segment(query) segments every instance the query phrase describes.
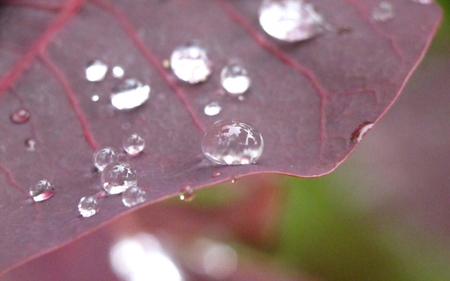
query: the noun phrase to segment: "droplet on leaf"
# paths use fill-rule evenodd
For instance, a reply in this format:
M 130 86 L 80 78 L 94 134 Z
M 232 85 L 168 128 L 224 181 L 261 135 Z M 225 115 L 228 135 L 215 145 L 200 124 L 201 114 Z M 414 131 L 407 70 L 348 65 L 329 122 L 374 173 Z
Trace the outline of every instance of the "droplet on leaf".
M 180 190 L 179 196 L 180 200 L 190 202 L 188 201 L 192 201 L 195 197 L 195 192 L 194 188 L 190 187 L 191 186 L 187 186 Z
M 27 122 L 30 118 L 30 112 L 26 109 L 19 109 L 17 110 L 11 114 L 11 121 L 12 121 L 17 124 L 23 124 Z
M 86 197 L 82 197 L 79 202 L 78 207 L 79 212 L 81 216 L 86 217 L 90 217 L 96 214 L 98 211 L 99 210 L 97 201 L 94 197 L 88 196 Z
M 139 186 L 134 186 L 129 188 L 122 193 L 122 200 L 123 204 L 127 207 L 131 207 L 142 203 L 145 202 L 145 198 L 146 192 L 138 187 Z
M 323 31 L 323 19 L 321 15 L 315 11 L 314 6 L 302 0 L 264 0 L 259 11 L 259 21 L 264 31 L 274 38 L 284 41 L 291 42 L 295 42 L 310 39 Z
M 99 95 L 93 95 L 91 98 L 92 101 L 95 102 L 99 101 L 100 98 Z
M 46 200 L 50 198 L 54 195 L 54 189 L 49 181 L 45 179 L 44 179 L 42 180 L 41 180 L 36 184 L 32 187 L 30 189 L 29 193 L 32 197 L 35 202 L 38 202 Z
M 374 8 L 372 12 L 372 17 L 375 21 L 384 22 L 394 18 L 395 14 L 393 6 L 391 3 L 383 1 L 383 2 L 378 3 L 380 4 Z
M 205 81 L 208 78 L 212 71 L 212 64 L 207 55 L 206 50 L 199 45 L 194 43 L 189 43 L 178 46 L 172 53 L 170 60 L 170 65 L 176 77 L 183 81 L 193 84 Z
M 142 137 L 137 134 L 133 134 L 124 139 L 122 144 L 124 149 L 127 153 L 128 154 L 133 156 L 139 154 L 144 149 L 145 145 L 145 141 Z
M 208 116 L 213 116 L 218 115 L 221 111 L 222 109 L 218 102 L 215 102 L 215 101 L 208 104 L 204 107 L 204 113 Z
M 25 143 L 26 149 L 29 151 L 35 151 L 36 141 L 34 139 L 30 138 L 26 139 L 24 143 Z
M 209 160 L 216 164 L 223 165 L 242 165 L 255 163 L 261 156 L 264 148 L 262 135 L 254 128 L 242 122 L 233 120 L 221 120 L 213 124 L 205 133 L 203 137 L 201 146 L 204 154 Z
M 352 133 L 351 137 L 351 141 L 355 141 L 359 143 L 362 139 L 368 132 L 372 128 L 374 124 L 371 122 L 367 121 L 358 126 L 358 128 Z
M 98 82 L 104 80 L 105 77 L 108 70 L 108 65 L 103 62 L 100 60 L 96 60 L 90 63 L 89 63 L 85 70 L 85 74 L 86 80 L 87 80 L 91 82 Z
M 222 69 L 221 74 L 221 84 L 224 89 L 230 94 L 235 95 L 240 95 L 247 91 L 251 84 L 251 80 L 246 69 L 239 63 L 233 62 L 228 65 Z
M 150 92 L 150 86 L 142 84 L 139 80 L 132 78 L 123 81 L 115 87 L 114 87 L 110 96 L 111 104 L 116 108 L 120 110 L 132 109 L 142 105 L 148 100 Z
M 101 176 L 102 186 L 109 194 L 119 194 L 123 192 L 127 189 L 133 186 L 137 186 L 137 174 L 135 170 L 127 163 L 121 162 L 116 162 L 110 164 L 105 167 L 103 171 Z
M 99 171 L 103 171 L 106 166 L 112 163 L 117 161 L 118 157 L 117 153 L 114 149 L 110 147 L 106 147 L 106 148 L 99 149 L 99 150 L 95 152 L 93 158 L 93 162 L 96 167 Z
M 114 66 L 112 70 L 112 74 L 114 78 L 123 78 L 125 73 L 124 69 L 122 67 L 118 66 Z

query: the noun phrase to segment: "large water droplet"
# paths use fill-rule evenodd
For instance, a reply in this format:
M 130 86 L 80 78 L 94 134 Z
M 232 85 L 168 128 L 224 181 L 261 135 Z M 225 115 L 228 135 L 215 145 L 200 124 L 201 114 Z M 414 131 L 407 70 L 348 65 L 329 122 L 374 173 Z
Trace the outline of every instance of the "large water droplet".
M 96 60 L 90 63 L 89 63 L 85 70 L 85 76 L 88 81 L 93 82 L 97 82 L 102 81 L 105 77 L 108 70 L 108 65 L 106 64 L 100 60 Z
M 393 6 L 391 3 L 383 1 L 383 2 L 378 3 L 380 4 L 374 8 L 372 12 L 372 17 L 375 21 L 384 22 L 385 22 L 395 17 L 395 14 Z
M 180 45 L 172 52 L 170 60 L 170 65 L 175 75 L 181 80 L 189 83 L 194 84 L 205 81 L 208 78 L 212 71 L 212 64 L 208 57 L 205 49 L 198 45 L 193 43 Z
M 139 80 L 132 78 L 122 81 L 118 86 L 114 87 L 110 96 L 111 102 L 114 107 L 120 110 L 132 109 L 137 107 L 143 104 L 148 100 L 150 92 L 150 86 L 142 84 Z
M 213 126 L 208 129 L 203 137 L 201 146 L 205 156 L 215 164 L 224 165 L 241 165 L 255 163 L 261 156 L 264 147 L 262 135 L 257 130 L 250 126 L 239 121 L 229 120 L 221 120 L 213 124 Z
M 145 146 L 145 141 L 142 137 L 137 134 L 133 134 L 124 139 L 122 144 L 124 149 L 127 153 L 128 154 L 133 156 L 138 154 L 143 151 L 143 150 Z
M 54 195 L 54 189 L 49 181 L 45 179 L 41 180 L 37 183 L 37 184 L 30 188 L 29 194 L 32 196 L 34 201 L 38 202 L 46 200 L 50 198 Z
M 123 78 L 125 73 L 124 69 L 122 67 L 118 66 L 114 66 L 112 70 L 112 74 L 114 78 Z
M 95 152 L 93 158 L 93 162 L 96 167 L 99 171 L 103 171 L 106 166 L 112 163 L 117 161 L 118 157 L 117 153 L 114 149 L 110 147 L 106 147 L 99 150 Z
M 145 198 L 146 192 L 138 187 L 139 186 L 134 186 L 129 188 L 122 193 L 122 200 L 123 204 L 127 207 L 131 207 L 142 203 L 146 200 Z
M 213 116 L 217 115 L 221 112 L 222 108 L 219 104 L 219 103 L 214 101 L 208 104 L 204 107 L 204 113 L 209 116 Z
M 102 186 L 109 194 L 119 194 L 123 192 L 127 189 L 133 186 L 136 186 L 137 182 L 137 174 L 135 170 L 127 163 L 122 163 L 116 162 L 110 164 L 104 168 L 101 176 Z
M 355 141 L 359 143 L 366 134 L 370 131 L 374 124 L 371 122 L 367 121 L 363 123 L 352 133 L 350 140 L 351 138 L 351 141 Z
M 190 202 L 188 201 L 192 201 L 195 197 L 195 189 L 189 186 L 186 186 L 180 190 L 179 196 L 180 200 Z
M 413 2 L 421 4 L 430 4 L 434 3 L 434 0 L 412 0 Z
M 30 114 L 28 110 L 26 109 L 19 109 L 12 113 L 11 116 L 11 121 L 12 121 L 17 124 L 22 124 L 26 123 L 29 119 L 30 118 Z
M 309 39 L 319 34 L 323 29 L 323 19 L 321 15 L 316 12 L 312 4 L 307 3 L 302 0 L 264 0 L 259 11 L 259 21 L 264 31 L 273 37 L 282 41 L 295 42 Z
M 29 151 L 35 151 L 36 141 L 34 139 L 30 138 L 26 139 L 24 143 L 25 143 L 26 149 Z
M 94 215 L 98 212 L 98 204 L 95 198 L 90 196 L 88 196 L 80 199 L 78 206 L 79 213 L 84 217 L 90 217 Z
M 233 62 L 228 65 L 222 69 L 221 74 L 221 84 L 224 89 L 230 94 L 235 95 L 240 95 L 247 91 L 251 84 L 251 80 L 246 69 L 240 64 L 236 62 Z

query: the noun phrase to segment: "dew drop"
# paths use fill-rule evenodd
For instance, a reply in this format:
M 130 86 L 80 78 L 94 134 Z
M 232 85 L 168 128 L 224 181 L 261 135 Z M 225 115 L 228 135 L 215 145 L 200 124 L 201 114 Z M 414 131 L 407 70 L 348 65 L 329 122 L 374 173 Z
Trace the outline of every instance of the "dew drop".
M 233 184 L 237 182 L 237 179 L 234 177 L 231 178 L 231 183 Z
M 434 0 L 412 0 L 413 2 L 421 4 L 430 4 L 434 3 Z
M 381 22 L 385 22 L 394 18 L 395 14 L 393 6 L 391 3 L 383 1 L 383 2 L 378 3 L 380 4 L 374 8 L 372 12 L 372 18 L 376 21 Z
M 19 109 L 17 110 L 11 114 L 11 121 L 12 121 L 17 124 L 23 124 L 27 122 L 30 118 L 30 112 L 26 109 Z
M 112 70 L 112 75 L 114 78 L 118 78 L 119 79 L 124 77 L 125 72 L 123 68 L 119 66 L 114 66 Z
M 362 139 L 368 132 L 372 128 L 374 124 L 371 122 L 367 121 L 363 123 L 352 133 L 351 137 L 351 141 L 355 141 L 359 143 Z
M 79 202 L 78 207 L 79 212 L 81 216 L 86 217 L 90 217 L 96 214 L 98 211 L 99 210 L 97 201 L 94 197 L 90 196 L 86 196 L 88 197 L 82 197 Z
M 35 151 L 36 141 L 34 139 L 30 138 L 29 138 L 25 140 L 25 145 L 27 150 L 30 151 Z
M 240 95 L 247 91 L 251 84 L 251 80 L 246 69 L 240 64 L 236 62 L 233 62 L 228 65 L 222 69 L 221 74 L 221 85 L 229 94 L 234 95 Z
M 127 189 L 133 186 L 137 186 L 137 174 L 135 170 L 127 163 L 121 162 L 116 162 L 110 164 L 105 167 L 103 171 L 101 176 L 102 186 L 109 194 L 119 194 L 123 192 Z
M 54 195 L 54 189 L 49 181 L 45 179 L 38 181 L 38 183 L 32 187 L 30 189 L 29 193 L 32 197 L 35 202 L 38 202 L 46 200 L 50 198 Z
M 212 63 L 208 58 L 206 50 L 199 45 L 193 43 L 189 43 L 178 46 L 172 53 L 170 60 L 170 65 L 175 75 L 181 80 L 189 83 L 194 84 L 205 81 L 208 78 L 212 71 Z
M 130 207 L 141 204 L 141 203 L 145 202 L 145 198 L 146 192 L 138 187 L 139 186 L 134 186 L 129 188 L 122 193 L 122 200 L 123 204 L 127 207 Z
M 194 188 L 190 187 L 191 186 L 186 186 L 180 190 L 179 196 L 180 200 L 188 202 L 191 201 L 195 198 L 195 192 Z
M 264 147 L 262 135 L 254 128 L 242 122 L 233 120 L 221 120 L 213 124 L 213 126 L 208 129 L 204 135 L 201 144 L 204 155 L 211 161 L 216 164 L 223 165 L 242 165 L 254 163 L 260 158 Z
M 214 172 L 211 177 L 211 178 L 215 178 L 221 176 L 221 173 L 219 172 Z
M 217 115 L 221 112 L 222 108 L 219 104 L 218 102 L 212 102 L 208 104 L 204 107 L 204 113 L 208 116 L 213 116 Z
M 93 158 L 93 162 L 95 166 L 99 171 L 103 171 L 106 166 L 112 163 L 117 161 L 118 157 L 117 153 L 114 149 L 110 147 L 106 147 L 99 150 L 94 153 Z
M 295 42 L 309 39 L 321 33 L 323 29 L 323 19 L 321 15 L 316 12 L 313 5 L 301 0 L 264 0 L 259 11 L 259 21 L 264 31 L 274 38 L 284 41 L 291 42 Z
M 123 81 L 115 87 L 112 90 L 110 97 L 112 105 L 116 108 L 120 110 L 132 109 L 137 107 L 143 104 L 148 100 L 150 92 L 150 86 L 142 84 L 139 80 L 132 78 Z
M 125 138 L 122 143 L 124 149 L 127 153 L 128 154 L 133 156 L 138 154 L 143 151 L 143 150 L 145 146 L 145 141 L 142 137 L 137 134 L 133 134 L 128 137 Z
M 93 95 L 92 97 L 91 95 L 91 100 L 94 102 L 100 101 L 98 100 L 100 99 L 99 95 Z
M 108 70 L 108 65 L 103 62 L 100 60 L 96 60 L 90 63 L 89 63 L 85 70 L 85 74 L 86 80 L 87 80 L 91 82 L 98 82 L 104 80 L 105 77 Z

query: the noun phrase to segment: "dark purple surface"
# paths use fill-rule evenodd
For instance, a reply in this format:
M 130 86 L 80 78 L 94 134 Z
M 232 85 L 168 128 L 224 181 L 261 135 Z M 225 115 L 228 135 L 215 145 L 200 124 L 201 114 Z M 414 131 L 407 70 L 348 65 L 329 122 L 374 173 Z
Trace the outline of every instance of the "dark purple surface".
M 441 11 L 437 5 L 421 5 L 405 0 L 395 2 L 396 18 L 386 23 L 375 23 L 369 18 L 370 11 L 379 1 L 315 1 L 317 9 L 336 30 L 327 32 L 310 41 L 294 44 L 281 43 L 266 36 L 257 23 L 258 1 L 143 0 L 123 1 L 40 0 L 36 1 L 5 1 L 0 10 L 0 166 L 0 225 L 0 273 L 33 257 L 67 243 L 127 211 L 117 196 L 100 201 L 100 214 L 88 219 L 80 219 L 76 206 L 82 196 L 91 195 L 100 190 L 99 175 L 93 172 L 92 154 L 96 148 L 104 146 L 119 147 L 123 137 L 133 132 L 141 134 L 148 144 L 143 154 L 131 160 L 139 175 L 139 185 L 148 191 L 148 203 L 172 196 L 186 184 L 197 188 L 249 174 L 271 172 L 307 177 L 323 175 L 335 169 L 357 145 L 350 140 L 353 132 L 364 122 L 377 120 L 393 102 L 426 50 L 441 18 Z M 265 151 L 257 165 L 226 167 L 205 166 L 202 161 L 200 142 L 204 129 L 223 117 L 237 119 L 256 127 L 265 139 Z M 84 66 L 93 59 L 102 59 L 111 66 L 120 65 L 125 69 L 127 77 L 135 77 L 152 86 L 151 98 L 146 105 L 128 112 L 117 112 L 108 104 L 108 92 L 118 82 L 110 77 L 100 83 L 91 83 L 84 80 Z M 192 39 L 198 39 L 206 46 L 215 65 L 215 72 L 205 84 L 192 86 L 178 81 L 161 64 L 176 46 Z M 241 103 L 220 94 L 219 69 L 231 58 L 241 58 L 248 69 L 254 83 Z M 56 196 L 45 202 L 34 204 L 27 195 L 28 188 L 44 177 L 56 186 Z M 31 120 L 24 124 L 11 123 L 9 115 L 19 108 L 28 108 Z M 214 99 L 222 104 L 223 110 L 216 118 L 203 115 L 203 106 Z M 28 151 L 24 143 L 29 137 L 37 141 L 35 151 Z M 92 94 L 100 94 L 100 102 L 91 101 Z M 220 176 L 212 178 L 214 172 L 221 172 Z

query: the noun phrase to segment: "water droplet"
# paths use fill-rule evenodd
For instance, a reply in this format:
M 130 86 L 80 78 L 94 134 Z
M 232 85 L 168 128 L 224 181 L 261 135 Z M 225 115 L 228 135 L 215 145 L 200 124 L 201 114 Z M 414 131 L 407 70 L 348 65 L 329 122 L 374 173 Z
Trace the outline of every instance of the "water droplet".
M 214 178 L 222 175 L 221 174 L 220 172 L 214 172 L 211 177 L 212 178 Z
M 264 147 L 262 135 L 257 130 L 250 126 L 239 121 L 229 120 L 221 120 L 213 124 L 213 126 L 208 129 L 203 137 L 201 145 L 204 155 L 215 164 L 224 165 L 242 165 L 254 163 L 260 158 Z
M 32 196 L 34 201 L 38 202 L 46 200 L 50 198 L 54 195 L 54 189 L 49 181 L 45 179 L 44 179 L 42 180 L 41 180 L 35 185 L 31 188 L 29 192 L 30 196 Z
M 114 78 L 119 78 L 119 79 L 124 77 L 125 72 L 123 68 L 119 66 L 114 66 L 112 70 L 112 74 Z
M 222 109 L 218 102 L 212 102 L 208 104 L 204 107 L 204 113 L 208 116 L 213 116 L 218 115 L 221 111 Z
M 434 0 L 412 0 L 413 2 L 421 4 L 430 4 L 434 3 Z
M 98 204 L 95 198 L 90 196 L 86 196 L 88 197 L 82 197 L 79 202 L 78 207 L 79 213 L 84 217 L 90 217 L 94 215 L 98 212 Z
M 264 31 L 273 37 L 280 40 L 290 42 L 295 42 L 309 39 L 319 34 L 323 29 L 323 19 L 321 15 L 316 12 L 313 5 L 301 0 L 264 0 L 259 11 L 259 21 Z
M 122 195 L 122 200 L 123 204 L 127 207 L 131 207 L 142 203 L 146 200 L 145 198 L 146 192 L 138 187 L 137 186 L 133 186 L 124 191 Z
M 222 69 L 221 74 L 221 84 L 224 89 L 230 94 L 235 95 L 240 95 L 247 91 L 251 84 L 251 80 L 246 69 L 240 64 L 236 62 L 233 62 L 228 65 Z
M 239 101 L 244 101 L 245 99 L 246 98 L 242 95 L 239 95 L 238 98 Z
M 105 167 L 103 171 L 101 176 L 102 186 L 109 194 L 119 194 L 123 192 L 127 189 L 132 186 L 137 186 L 137 174 L 135 170 L 127 163 L 121 162 L 123 163 L 116 162 L 110 164 Z
M 17 124 L 22 124 L 26 123 L 29 119 L 30 118 L 30 114 L 28 110 L 26 109 L 19 109 L 12 113 L 11 116 L 11 121 L 12 121 Z
M 352 133 L 351 138 L 351 142 L 356 141 L 359 143 L 362 139 L 374 125 L 373 122 L 371 122 L 367 121 L 363 123 Z
M 36 141 L 33 139 L 29 138 L 25 140 L 25 146 L 28 148 L 25 148 L 29 151 L 35 151 L 35 149 Z
M 208 78 L 212 71 L 212 64 L 208 57 L 205 49 L 198 45 L 193 43 L 189 43 L 178 46 L 172 53 L 170 60 L 170 65 L 175 75 L 181 80 L 189 83 L 194 84 L 205 81 Z
M 395 17 L 395 13 L 393 7 L 394 6 L 390 3 L 384 1 L 379 3 L 379 5 L 374 8 L 372 12 L 372 17 L 375 21 L 384 22 L 385 22 Z
M 110 147 L 106 147 L 99 150 L 94 153 L 93 158 L 93 162 L 96 167 L 99 171 L 103 171 L 106 166 L 112 163 L 117 161 L 118 157 L 117 153 L 114 149 Z
M 91 82 L 97 82 L 102 81 L 105 77 L 108 70 L 108 65 L 103 62 L 100 60 L 96 60 L 90 63 L 89 63 L 85 70 L 85 75 L 87 80 Z
M 190 202 L 188 201 L 192 201 L 195 197 L 195 192 L 194 188 L 190 187 L 191 186 L 187 186 L 180 190 L 179 196 L 180 200 Z
M 92 101 L 95 102 L 99 101 L 100 98 L 99 95 L 93 95 L 91 98 Z
M 150 86 L 142 84 L 139 80 L 132 78 L 123 81 L 113 89 L 110 97 L 112 105 L 116 108 L 120 110 L 132 109 L 137 107 L 143 104 L 148 100 L 150 92 Z
M 170 61 L 167 59 L 165 59 L 162 64 L 164 68 L 169 68 L 170 66 Z
M 237 179 L 234 177 L 231 178 L 231 183 L 233 184 L 237 182 Z
M 137 134 L 133 134 L 123 140 L 123 147 L 124 149 L 128 154 L 133 156 L 139 154 L 144 149 L 145 145 L 145 141 L 142 137 Z

